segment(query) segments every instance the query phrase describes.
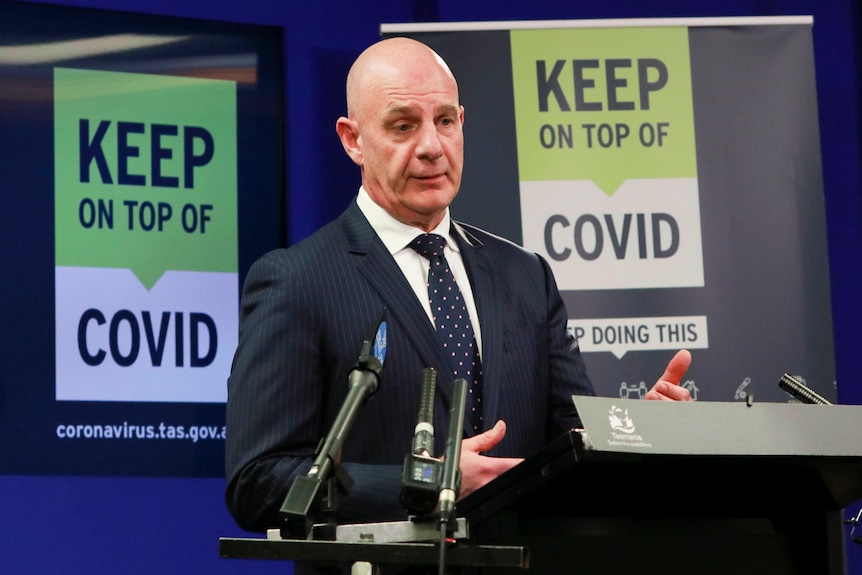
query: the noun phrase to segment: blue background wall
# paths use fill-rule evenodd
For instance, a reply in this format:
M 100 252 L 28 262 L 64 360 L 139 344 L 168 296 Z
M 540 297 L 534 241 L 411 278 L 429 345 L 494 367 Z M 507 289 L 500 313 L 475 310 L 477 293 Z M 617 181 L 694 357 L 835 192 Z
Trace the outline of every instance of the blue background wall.
M 334 132 L 335 119 L 344 111 L 343 80 L 351 61 L 363 48 L 377 39 L 380 22 L 784 15 L 813 14 L 831 278 L 839 402 L 862 405 L 862 296 L 862 189 L 860 183 L 859 120 L 860 17 L 857 0 L 581 0 L 577 2 L 494 0 L 392 0 L 293 2 L 281 0 L 57 0 L 58 4 L 281 26 L 285 30 L 287 176 L 289 241 L 302 239 L 341 211 L 358 186 L 358 172 L 344 155 Z M 290 570 L 285 564 L 218 559 L 218 536 L 241 536 L 224 507 L 222 478 L 204 479 L 0 476 L 0 572 L 42 574 L 284 573 Z M 849 573 L 862 573 L 862 546 L 848 543 Z

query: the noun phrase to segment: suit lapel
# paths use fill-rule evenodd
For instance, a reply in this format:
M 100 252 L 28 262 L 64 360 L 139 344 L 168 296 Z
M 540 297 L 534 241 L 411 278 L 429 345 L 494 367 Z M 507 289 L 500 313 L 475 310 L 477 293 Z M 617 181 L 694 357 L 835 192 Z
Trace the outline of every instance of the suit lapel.
M 452 391 L 452 381 L 444 375 L 450 371 L 442 348 L 424 310 L 403 275 L 401 270 L 373 229 L 362 214 L 354 201 L 339 219 L 347 241 L 348 251 L 355 256 L 357 270 L 373 287 L 385 302 L 390 318 L 396 320 L 414 346 L 424 366 L 436 369 L 439 375 L 438 382 L 446 404 L 450 404 Z M 419 385 L 419 375 L 417 371 L 415 384 Z
M 463 261 L 469 277 L 475 303 L 478 311 L 482 342 L 482 357 L 483 415 L 486 426 L 494 425 L 498 417 L 501 390 L 499 386 L 503 341 L 501 317 L 505 310 L 501 310 L 493 272 L 484 252 L 482 242 L 459 225 L 455 224 L 459 233 L 454 234 L 460 250 Z

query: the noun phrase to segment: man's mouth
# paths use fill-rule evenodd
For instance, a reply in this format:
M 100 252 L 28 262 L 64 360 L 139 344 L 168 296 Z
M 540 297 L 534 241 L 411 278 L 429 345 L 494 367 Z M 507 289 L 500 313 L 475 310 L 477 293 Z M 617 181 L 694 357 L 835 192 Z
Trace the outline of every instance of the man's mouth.
M 426 180 L 432 180 L 445 177 L 445 173 L 439 173 L 441 174 L 420 175 L 416 175 L 414 176 L 416 179 L 428 181 Z

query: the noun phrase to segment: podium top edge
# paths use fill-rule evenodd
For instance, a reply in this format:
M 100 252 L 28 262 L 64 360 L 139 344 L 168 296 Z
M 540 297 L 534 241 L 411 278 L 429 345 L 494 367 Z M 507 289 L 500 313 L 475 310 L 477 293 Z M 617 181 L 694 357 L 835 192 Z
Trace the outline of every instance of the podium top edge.
M 627 453 L 663 455 L 736 456 L 774 456 L 811 458 L 822 461 L 829 459 L 862 459 L 862 407 L 858 406 L 763 403 L 746 404 L 739 402 L 662 402 L 579 396 L 572 396 L 585 430 L 585 452 Z

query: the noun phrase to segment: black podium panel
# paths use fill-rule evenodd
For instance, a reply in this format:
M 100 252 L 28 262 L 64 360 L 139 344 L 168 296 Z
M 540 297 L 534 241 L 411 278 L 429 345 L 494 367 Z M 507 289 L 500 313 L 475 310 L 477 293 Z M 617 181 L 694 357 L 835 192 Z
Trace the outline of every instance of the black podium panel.
M 839 575 L 843 573 L 843 534 L 839 510 L 862 496 L 862 410 L 854 407 L 769 404 L 754 405 L 709 403 L 673 404 L 593 398 L 574 398 L 586 428 L 565 434 L 534 456 L 459 503 L 458 512 L 468 519 L 475 540 L 523 545 L 531 549 L 531 572 L 553 574 L 661 573 L 666 574 Z

